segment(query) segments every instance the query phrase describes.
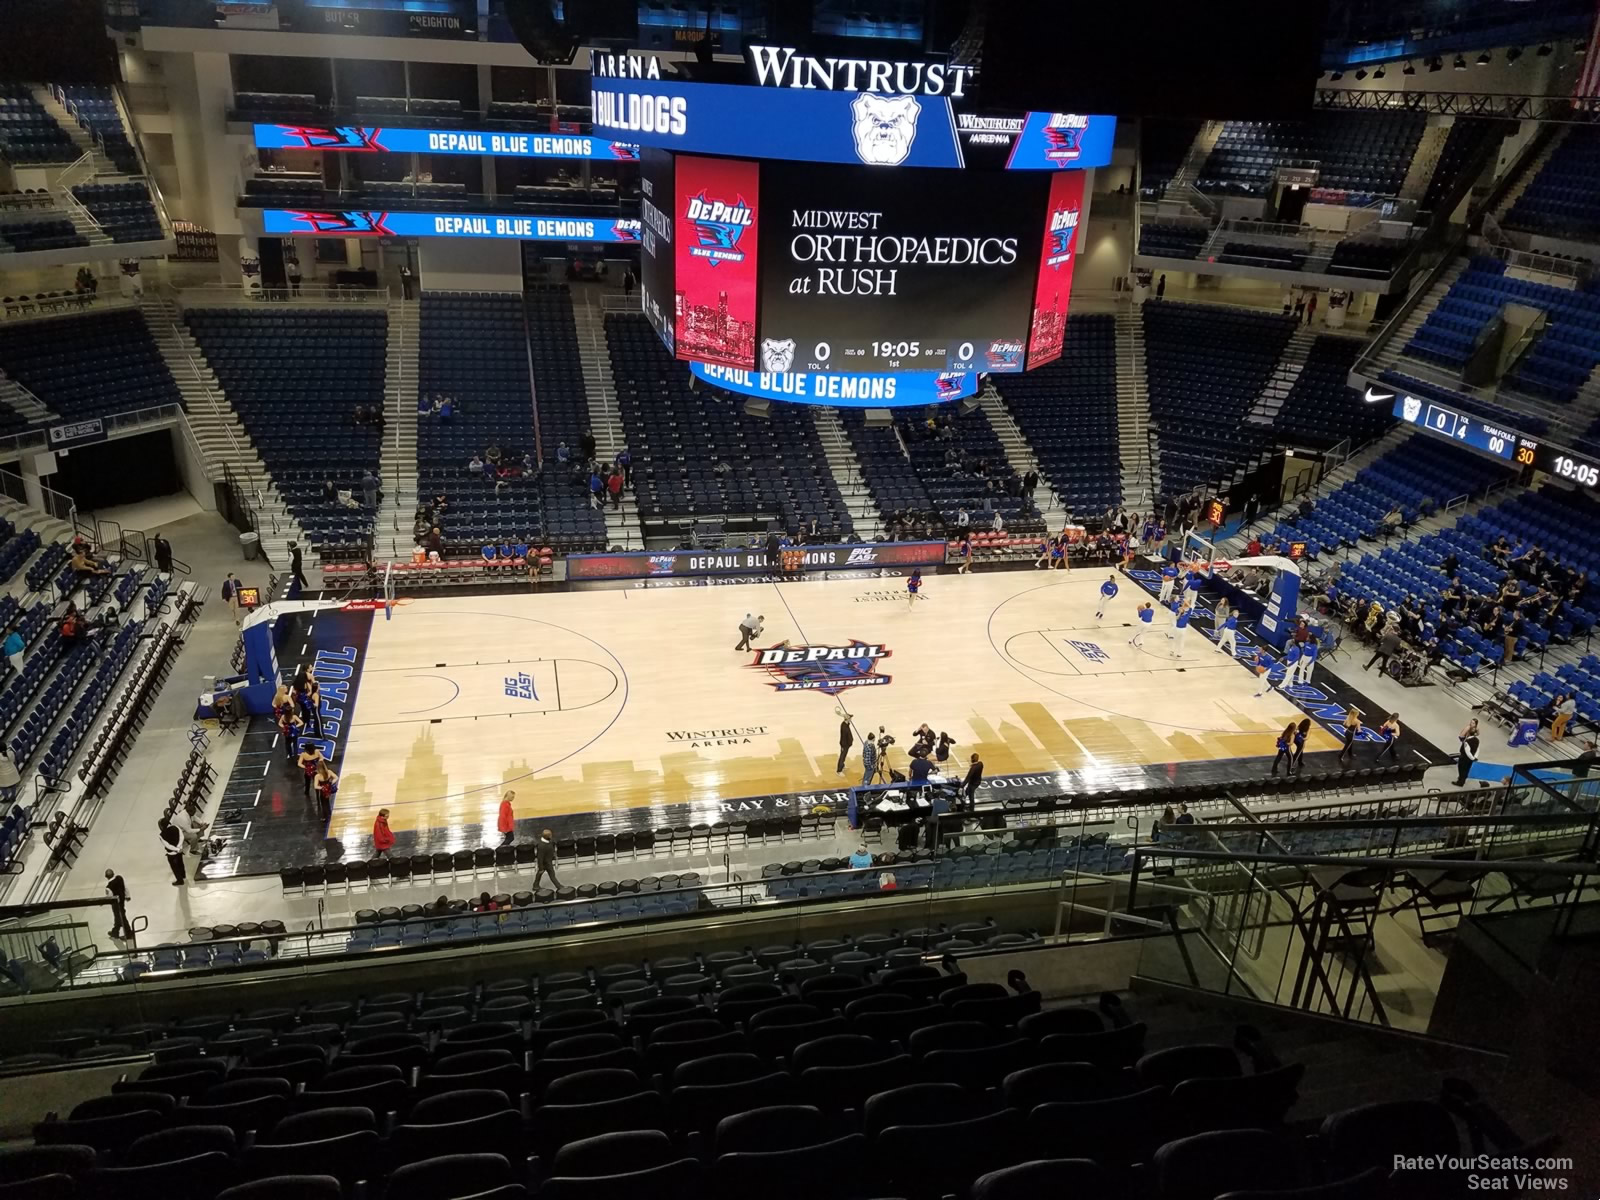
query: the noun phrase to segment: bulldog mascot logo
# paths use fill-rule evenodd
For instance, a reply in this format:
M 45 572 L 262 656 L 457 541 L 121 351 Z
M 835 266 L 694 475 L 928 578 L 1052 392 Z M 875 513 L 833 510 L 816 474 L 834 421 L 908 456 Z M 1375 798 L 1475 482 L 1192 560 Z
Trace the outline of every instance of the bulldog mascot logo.
M 862 92 L 851 104 L 853 119 L 852 132 L 857 156 L 864 164 L 898 166 L 906 160 L 914 139 L 921 106 L 914 96 L 907 95 L 886 97 Z
M 794 356 L 795 344 L 794 339 L 764 339 L 762 343 L 762 371 L 770 373 L 787 373 L 791 368 Z

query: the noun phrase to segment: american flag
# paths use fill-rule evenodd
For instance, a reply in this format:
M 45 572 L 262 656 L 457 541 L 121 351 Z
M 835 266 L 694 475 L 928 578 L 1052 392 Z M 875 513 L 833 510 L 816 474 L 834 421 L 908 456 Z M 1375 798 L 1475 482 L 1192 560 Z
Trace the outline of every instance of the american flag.
M 1597 3 L 1595 22 L 1588 41 L 1586 54 L 1574 90 L 1575 99 L 1593 101 L 1600 97 L 1600 3 Z

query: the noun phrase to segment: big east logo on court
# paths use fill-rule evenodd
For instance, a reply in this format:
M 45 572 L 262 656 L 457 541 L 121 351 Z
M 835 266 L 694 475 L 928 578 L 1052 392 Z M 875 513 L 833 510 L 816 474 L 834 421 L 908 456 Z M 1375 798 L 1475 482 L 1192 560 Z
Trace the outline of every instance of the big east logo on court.
M 875 674 L 877 663 L 891 655 L 884 646 L 853 640 L 848 646 L 793 646 L 787 643 L 757 651 L 752 667 L 766 672 L 771 678 L 772 686 L 780 691 L 814 690 L 827 695 L 836 695 L 848 688 L 888 684 L 892 676 Z

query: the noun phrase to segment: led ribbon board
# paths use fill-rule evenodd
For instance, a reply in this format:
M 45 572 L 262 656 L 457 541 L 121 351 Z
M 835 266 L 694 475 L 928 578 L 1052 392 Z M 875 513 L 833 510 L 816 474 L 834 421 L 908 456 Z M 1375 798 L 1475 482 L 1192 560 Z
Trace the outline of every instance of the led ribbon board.
M 752 371 L 692 361 L 690 371 L 702 381 L 741 394 L 794 403 L 826 405 L 832 407 L 873 408 L 922 405 L 957 400 L 977 393 L 976 372 L 901 371 L 888 373 L 854 373 L 846 371 L 773 373 Z
M 1113 116 L 1046 113 L 991 117 L 957 111 L 950 96 L 817 90 L 597 76 L 592 77 L 593 130 L 598 137 L 689 153 L 878 166 L 963 168 L 1000 155 L 1003 169 L 1053 171 L 1109 165 L 1116 123 Z
M 527 214 L 457 213 L 427 213 L 355 210 L 334 211 L 267 209 L 262 211 L 264 233 L 274 235 L 326 237 L 390 237 L 501 238 L 518 240 L 636 244 L 640 239 L 640 223 L 637 219 L 597 218 Z
M 638 145 L 585 134 L 457 130 L 430 128 L 295 125 L 258 123 L 253 126 L 255 145 L 262 149 L 313 150 L 326 153 L 418 153 L 538 159 L 574 159 L 604 161 L 637 161 L 640 151 Z

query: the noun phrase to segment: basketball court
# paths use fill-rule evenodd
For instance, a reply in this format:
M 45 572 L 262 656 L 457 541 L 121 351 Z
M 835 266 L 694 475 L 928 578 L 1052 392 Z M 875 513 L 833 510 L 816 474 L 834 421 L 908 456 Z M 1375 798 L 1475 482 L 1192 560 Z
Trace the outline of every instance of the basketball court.
M 852 713 L 858 739 L 881 726 L 897 737 L 890 761 L 903 770 L 913 729 L 924 722 L 953 736 L 952 769 L 977 751 L 992 776 L 1271 755 L 1273 735 L 1300 712 L 1279 694 L 1255 698 L 1256 677 L 1191 629 L 1181 658 L 1174 656 L 1165 612 L 1151 628 L 1136 622 L 1141 592 L 1127 580 L 1099 623 L 1093 619 L 1103 572 L 1019 572 L 931 577 L 913 609 L 900 578 L 850 576 L 821 582 L 630 588 L 401 601 L 388 621 L 365 614 L 338 614 L 372 622 L 336 764 L 342 775 L 330 836 L 358 845 L 383 806 L 396 830 L 470 826 L 492 828 L 500 793 L 512 787 L 519 818 L 683 805 L 718 816 L 727 798 L 834 789 L 860 780 L 859 744 L 842 776 L 836 772 L 839 704 Z M 734 650 L 746 611 L 765 617 L 757 648 L 788 648 L 779 655 Z M 1335 748 L 1333 735 L 1315 728 L 1308 750 Z

